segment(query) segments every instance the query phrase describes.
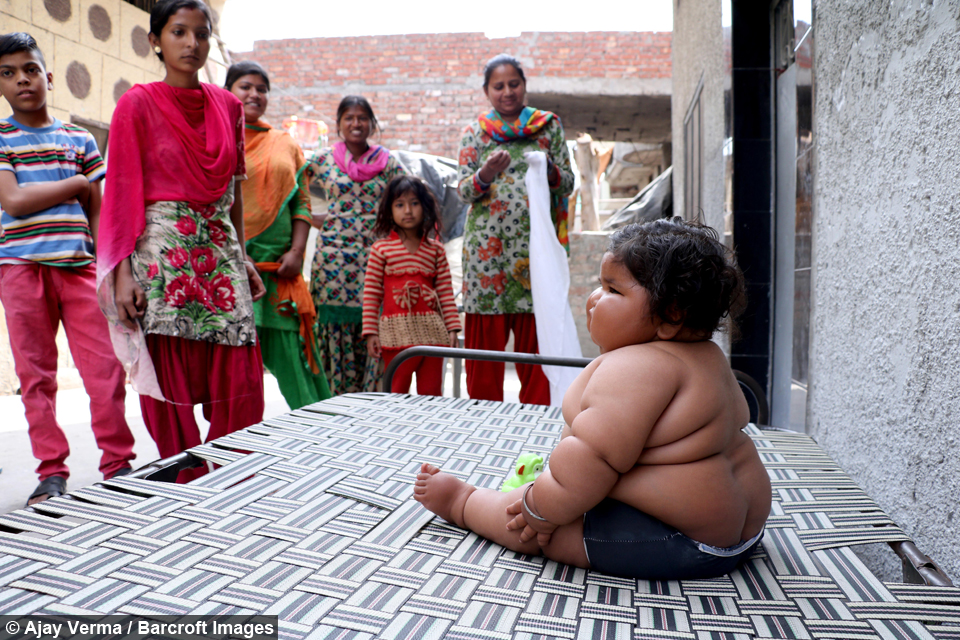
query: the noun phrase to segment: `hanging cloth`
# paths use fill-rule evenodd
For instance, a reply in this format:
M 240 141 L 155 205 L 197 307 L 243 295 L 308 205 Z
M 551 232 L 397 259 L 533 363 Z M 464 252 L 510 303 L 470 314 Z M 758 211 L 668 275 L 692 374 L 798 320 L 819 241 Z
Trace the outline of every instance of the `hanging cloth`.
M 244 210 L 245 241 L 249 241 L 258 236 L 272 225 L 280 212 L 287 206 L 300 187 L 299 180 L 308 166 L 299 147 L 289 135 L 261 120 L 245 126 L 246 134 L 245 148 L 248 179 L 242 183 Z
M 548 211 L 549 195 L 546 172 L 546 155 L 542 152 L 528 152 L 524 154 L 529 166 L 525 179 L 530 206 L 530 265 L 531 287 L 539 353 L 546 356 L 581 358 L 582 354 L 575 324 L 569 304 L 569 286 L 570 280 L 567 256 L 554 233 Z M 579 372 L 573 368 L 557 366 L 542 366 L 550 385 L 551 406 L 560 406 L 566 391 Z
M 367 151 L 362 154 L 360 158 L 355 160 L 347 148 L 345 143 L 341 141 L 333 145 L 333 157 L 339 168 L 355 182 L 365 182 L 379 175 L 387 165 L 390 155 L 389 150 L 379 145 L 370 145 Z

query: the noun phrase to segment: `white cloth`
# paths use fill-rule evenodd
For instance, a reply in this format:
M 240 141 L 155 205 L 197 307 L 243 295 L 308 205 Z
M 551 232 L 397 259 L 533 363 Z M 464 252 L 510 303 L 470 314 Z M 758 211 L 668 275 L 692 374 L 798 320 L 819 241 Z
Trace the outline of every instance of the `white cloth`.
M 582 358 L 576 327 L 568 300 L 570 278 L 566 252 L 559 242 L 550 212 L 550 196 L 547 175 L 547 158 L 543 152 L 528 152 L 524 154 L 529 166 L 525 178 L 529 204 L 530 222 L 530 277 L 539 353 L 545 356 Z M 581 370 L 572 367 L 544 366 L 543 370 L 550 384 L 551 406 L 560 406 L 565 392 Z

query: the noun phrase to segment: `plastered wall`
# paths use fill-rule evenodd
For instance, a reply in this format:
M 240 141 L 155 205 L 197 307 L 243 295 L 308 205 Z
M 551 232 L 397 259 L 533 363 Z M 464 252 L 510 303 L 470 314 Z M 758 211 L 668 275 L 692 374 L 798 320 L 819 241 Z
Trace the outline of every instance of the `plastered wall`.
M 0 0 L 0 32 L 25 31 L 36 39 L 54 76 L 54 89 L 49 95 L 48 104 L 54 116 L 69 122 L 73 115 L 94 122 L 109 123 L 118 99 L 131 85 L 161 79 L 161 66 L 151 51 L 147 38 L 149 14 L 121 0 Z M 12 112 L 5 100 L 0 99 L 0 117 L 7 117 Z
M 593 358 L 600 354 L 598 347 L 591 339 L 587 329 L 586 316 L 586 301 L 589 294 L 599 286 L 598 280 L 602 258 L 607 249 L 611 232 L 598 231 L 592 232 L 574 233 L 570 235 L 570 252 L 569 259 L 570 277 L 569 302 L 576 326 L 583 357 Z
M 815 66 L 815 134 L 816 147 L 812 323 L 808 430 L 846 470 L 956 582 L 960 579 L 960 385 L 960 205 L 957 198 L 960 173 L 960 38 L 960 1 L 817 0 L 814 26 L 818 36 Z
M 702 118 L 702 210 L 704 222 L 713 227 L 722 235 L 724 230 L 723 206 L 724 202 L 724 167 L 722 154 L 724 130 L 724 66 L 727 62 L 724 50 L 720 0 L 699 0 L 695 2 L 674 0 L 674 37 L 672 41 L 672 97 L 671 112 L 673 136 L 672 152 L 674 172 L 673 177 L 674 213 L 680 215 L 688 209 L 684 196 L 684 175 L 689 162 L 685 156 L 684 121 L 701 79 L 703 83 L 700 97 Z M 688 218 L 697 216 L 694 210 Z

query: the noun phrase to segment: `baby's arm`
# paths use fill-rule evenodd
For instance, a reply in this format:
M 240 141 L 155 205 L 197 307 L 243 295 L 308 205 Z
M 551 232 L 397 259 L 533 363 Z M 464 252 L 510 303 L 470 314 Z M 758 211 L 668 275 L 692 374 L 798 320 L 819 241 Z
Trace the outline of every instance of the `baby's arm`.
M 14 172 L 3 169 L 0 173 L 0 203 L 7 214 L 13 217 L 23 217 L 55 206 L 75 198 L 85 200 L 91 186 L 88 178 L 81 173 L 59 181 L 19 186 Z
M 682 371 L 674 357 L 654 347 L 644 346 L 630 347 L 607 354 L 590 378 L 581 399 L 582 410 L 573 421 L 569 435 L 558 444 L 551 455 L 548 469 L 536 481 L 527 495 L 528 507 L 553 525 L 562 525 L 572 522 L 605 498 L 621 476 L 636 465 L 648 436 L 682 384 Z M 524 522 L 539 530 L 538 524 L 524 512 Z

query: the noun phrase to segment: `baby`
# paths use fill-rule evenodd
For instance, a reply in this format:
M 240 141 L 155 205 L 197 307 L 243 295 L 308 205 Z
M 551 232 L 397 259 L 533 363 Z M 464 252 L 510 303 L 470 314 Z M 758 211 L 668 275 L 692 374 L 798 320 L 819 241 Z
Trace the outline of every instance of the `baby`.
M 602 353 L 574 381 L 563 400 L 564 431 L 538 480 L 508 493 L 475 488 L 427 463 L 422 466 L 414 487 L 414 498 L 441 517 L 515 551 L 617 575 L 648 579 L 691 579 L 726 574 L 751 555 L 760 540 L 772 499 L 768 475 L 750 438 L 741 431 L 748 421 L 748 407 L 723 352 L 710 338 L 725 317 L 731 323 L 745 303 L 743 276 L 713 229 L 675 219 L 625 227 L 614 234 L 601 263 L 600 286 L 587 300 L 588 331 Z

